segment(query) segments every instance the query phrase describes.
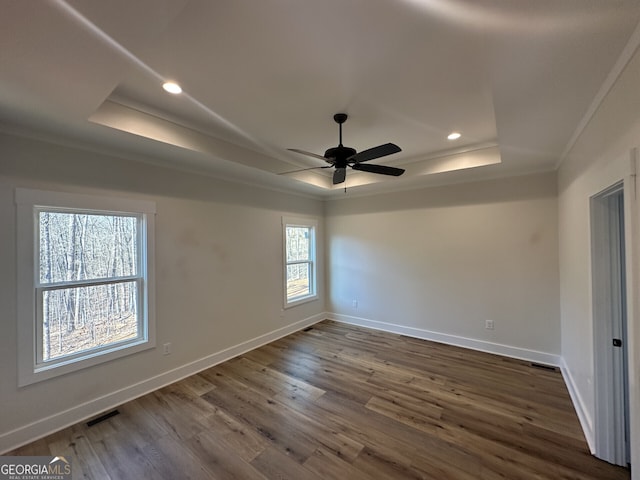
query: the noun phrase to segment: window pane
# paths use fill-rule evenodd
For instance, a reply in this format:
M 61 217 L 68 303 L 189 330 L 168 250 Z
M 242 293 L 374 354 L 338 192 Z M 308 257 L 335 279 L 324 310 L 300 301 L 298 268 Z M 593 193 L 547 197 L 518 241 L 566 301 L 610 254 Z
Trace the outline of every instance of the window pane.
M 136 282 L 130 281 L 111 284 L 43 291 L 43 300 L 42 350 L 44 361 L 91 350 L 138 337 L 137 291 Z
M 302 227 L 286 226 L 286 244 L 287 262 L 301 260 L 310 260 L 310 250 L 311 228 L 307 227 Z
M 39 259 L 40 283 L 45 284 L 57 282 L 99 279 L 112 277 L 133 276 L 137 275 L 137 217 L 99 214 L 83 214 L 42 211 L 39 214 Z
M 288 265 L 287 268 L 287 300 L 302 296 L 310 295 L 311 293 L 310 275 L 311 265 L 307 263 L 302 264 Z

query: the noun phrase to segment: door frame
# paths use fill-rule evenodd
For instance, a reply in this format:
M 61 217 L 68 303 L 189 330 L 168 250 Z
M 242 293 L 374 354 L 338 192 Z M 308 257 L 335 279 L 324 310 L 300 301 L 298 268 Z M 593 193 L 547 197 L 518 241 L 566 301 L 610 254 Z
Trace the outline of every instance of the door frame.
M 629 451 L 629 378 L 627 373 L 629 340 L 627 329 L 626 252 L 627 248 L 625 222 L 625 196 L 624 181 L 620 181 L 590 198 L 591 234 L 594 362 L 595 414 L 595 447 L 597 456 L 611 463 L 624 466 L 630 464 Z M 622 339 L 621 347 L 613 347 L 613 338 Z

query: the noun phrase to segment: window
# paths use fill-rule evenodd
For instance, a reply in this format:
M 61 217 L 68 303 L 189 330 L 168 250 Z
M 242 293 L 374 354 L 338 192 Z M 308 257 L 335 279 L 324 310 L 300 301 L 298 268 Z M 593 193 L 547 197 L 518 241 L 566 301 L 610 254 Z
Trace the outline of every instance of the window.
M 20 189 L 15 193 L 18 210 L 18 282 L 19 384 L 24 385 L 113 359 L 155 346 L 152 309 L 153 281 L 153 224 L 155 205 L 151 202 Z
M 317 222 L 307 219 L 283 218 L 283 222 L 285 246 L 285 306 L 290 306 L 317 298 L 316 285 L 315 234 Z

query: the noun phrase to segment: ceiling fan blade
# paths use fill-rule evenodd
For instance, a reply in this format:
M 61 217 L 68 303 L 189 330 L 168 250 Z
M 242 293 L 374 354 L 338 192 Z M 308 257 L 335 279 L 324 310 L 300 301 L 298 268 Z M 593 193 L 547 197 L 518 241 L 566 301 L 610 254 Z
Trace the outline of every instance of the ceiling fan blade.
M 290 151 L 298 153 L 304 155 L 320 159 L 326 162 L 328 159 L 321 155 L 306 151 L 298 149 L 287 149 Z
M 349 159 L 351 161 L 355 161 L 356 163 L 363 162 L 400 152 L 401 148 L 396 145 L 392 143 L 389 143 L 381 145 L 360 152 L 356 154 Z
M 346 168 L 336 168 L 336 169 L 333 176 L 333 183 L 334 185 L 339 184 L 344 182 L 346 177 Z
M 404 169 L 383 165 L 367 164 L 363 164 L 357 163 L 352 165 L 352 169 L 357 170 L 373 173 L 394 176 L 398 176 L 402 175 L 405 171 Z
M 276 175 L 284 175 L 294 173 L 311 170 L 316 169 L 322 169 L 331 168 L 334 166 L 332 165 L 327 165 L 325 166 L 321 166 L 311 167 L 300 169 L 289 171 L 279 173 Z

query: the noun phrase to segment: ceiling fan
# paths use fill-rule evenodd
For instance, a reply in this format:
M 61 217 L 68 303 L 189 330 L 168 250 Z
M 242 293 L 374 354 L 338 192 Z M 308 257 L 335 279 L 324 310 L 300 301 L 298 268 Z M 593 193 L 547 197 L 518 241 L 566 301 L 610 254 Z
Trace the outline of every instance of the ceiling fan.
M 392 143 L 388 143 L 365 150 L 358 153 L 355 149 L 343 146 L 342 141 L 342 125 L 347 120 L 348 115 L 344 113 L 338 113 L 333 116 L 335 122 L 339 124 L 339 145 L 328 149 L 323 156 L 302 150 L 296 149 L 288 149 L 288 150 L 322 160 L 330 164 L 326 166 L 314 167 L 295 171 L 309 170 L 320 168 L 330 168 L 335 167 L 333 178 L 333 185 L 345 182 L 347 167 L 357 170 L 373 173 L 394 176 L 399 176 L 404 173 L 404 169 L 382 165 L 369 164 L 364 162 L 396 153 L 401 151 L 400 147 Z

